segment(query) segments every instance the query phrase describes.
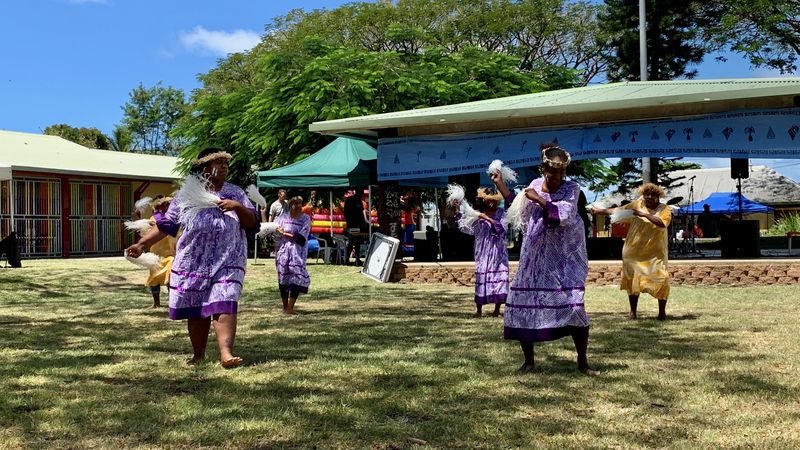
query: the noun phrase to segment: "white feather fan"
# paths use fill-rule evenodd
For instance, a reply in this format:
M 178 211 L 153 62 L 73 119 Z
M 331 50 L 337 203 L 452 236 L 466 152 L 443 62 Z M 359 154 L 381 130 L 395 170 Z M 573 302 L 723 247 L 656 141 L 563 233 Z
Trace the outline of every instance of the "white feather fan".
M 126 253 L 125 257 L 128 261 L 136 265 L 147 269 L 160 267 L 161 257 L 153 253 L 149 252 L 146 252 L 141 254 L 138 258 L 129 257 Z
M 260 194 L 259 190 L 256 186 L 251 184 L 246 189 L 246 193 L 249 199 L 257 206 L 262 208 L 266 208 L 267 202 L 264 196 Z
M 153 226 L 149 219 L 141 219 L 133 221 L 125 221 L 124 224 L 127 230 L 134 232 L 137 232 L 141 234 L 147 232 Z
M 150 197 L 144 197 L 135 202 L 135 208 L 136 210 L 141 212 L 145 210 L 146 208 L 150 206 L 150 203 L 154 200 Z
M 180 199 L 180 203 L 179 219 L 186 229 L 191 229 L 193 226 L 198 213 L 203 209 L 218 208 L 219 197 L 207 189 L 207 182 L 199 176 L 191 174 L 186 177 L 181 188 L 175 196 Z
M 465 195 L 465 191 L 463 187 L 457 184 L 453 183 L 448 185 L 447 192 L 448 195 L 447 200 L 447 204 L 452 204 L 456 202 L 463 202 Z
M 516 183 L 518 178 L 516 172 L 512 169 L 504 165 L 502 161 L 496 158 L 489 166 L 487 170 L 487 175 L 495 174 L 499 174 L 505 183 L 510 184 Z
M 511 204 L 507 209 L 505 218 L 510 227 L 516 230 L 522 230 L 525 225 L 523 218 L 523 215 L 525 208 L 531 200 L 528 199 L 524 191 L 518 193 Z
M 270 234 L 277 232 L 278 224 L 274 222 L 264 222 L 260 224 L 260 230 L 256 235 L 263 238 Z

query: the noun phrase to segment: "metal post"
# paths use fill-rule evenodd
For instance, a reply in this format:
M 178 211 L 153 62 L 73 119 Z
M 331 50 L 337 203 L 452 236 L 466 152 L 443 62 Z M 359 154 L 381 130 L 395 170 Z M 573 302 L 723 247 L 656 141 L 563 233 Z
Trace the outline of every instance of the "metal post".
M 333 200 L 332 191 L 329 191 L 329 225 L 331 237 L 332 240 L 333 234 Z
M 640 81 L 648 81 L 647 68 L 647 53 L 646 30 L 646 15 L 645 0 L 639 0 L 639 27 L 640 67 Z
M 258 244 L 259 238 L 256 234 L 256 236 L 254 236 L 254 260 L 252 264 L 253 265 L 265 265 L 265 263 L 258 263 Z
M 371 214 L 372 204 L 372 196 L 371 183 L 368 187 L 368 209 L 367 213 L 368 221 L 368 244 L 371 243 L 372 235 L 372 218 Z
M 13 176 L 8 180 L 9 184 L 9 202 L 10 209 L 9 207 L 10 217 L 10 231 L 13 232 L 15 231 L 14 214 L 14 209 L 15 203 L 13 186 L 14 186 Z
M 648 81 L 647 62 L 646 20 L 646 15 L 645 0 L 639 0 L 639 36 L 640 58 L 640 81 Z M 652 158 L 646 157 L 642 159 L 642 179 L 643 183 L 655 182 L 655 178 L 653 172 L 653 163 Z
M 738 218 L 740 222 L 741 222 L 743 218 L 742 211 L 742 199 L 741 182 L 741 178 L 737 178 L 737 182 L 738 204 Z

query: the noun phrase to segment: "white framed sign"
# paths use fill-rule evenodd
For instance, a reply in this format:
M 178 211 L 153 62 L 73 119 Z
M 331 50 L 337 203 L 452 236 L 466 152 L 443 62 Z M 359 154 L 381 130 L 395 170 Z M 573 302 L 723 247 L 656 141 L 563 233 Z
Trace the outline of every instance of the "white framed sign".
M 400 247 L 400 240 L 378 233 L 373 233 L 363 267 L 361 273 L 368 277 L 380 282 L 386 282 L 390 277 L 393 264 L 396 256 Z

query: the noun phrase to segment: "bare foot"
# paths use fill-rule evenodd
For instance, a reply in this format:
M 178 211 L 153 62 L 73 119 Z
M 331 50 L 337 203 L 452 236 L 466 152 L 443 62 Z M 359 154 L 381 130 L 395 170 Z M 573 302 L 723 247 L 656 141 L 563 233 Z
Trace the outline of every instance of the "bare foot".
M 586 375 L 593 376 L 597 376 L 602 375 L 600 371 L 595 369 L 589 365 L 588 364 L 584 366 L 579 366 L 579 371 L 584 374 Z
M 632 312 L 628 314 L 627 319 L 630 320 L 637 320 L 637 314 Z
M 295 311 L 292 309 L 286 309 L 285 311 L 284 309 L 284 313 L 288 315 L 296 315 Z
M 482 318 L 482 314 L 480 313 L 475 313 L 471 316 L 474 318 Z
M 519 367 L 515 372 L 519 375 L 527 374 L 526 373 L 534 371 L 535 367 L 535 365 L 533 364 L 523 363 L 523 365 Z
M 493 312 L 491 315 L 494 317 L 500 317 L 500 313 L 498 312 Z
M 663 321 L 667 320 L 667 318 L 666 314 L 660 314 L 657 316 L 657 320 L 659 321 Z
M 232 368 L 240 366 L 243 362 L 243 359 L 239 357 L 232 357 L 225 360 L 221 360 L 221 364 L 223 368 Z

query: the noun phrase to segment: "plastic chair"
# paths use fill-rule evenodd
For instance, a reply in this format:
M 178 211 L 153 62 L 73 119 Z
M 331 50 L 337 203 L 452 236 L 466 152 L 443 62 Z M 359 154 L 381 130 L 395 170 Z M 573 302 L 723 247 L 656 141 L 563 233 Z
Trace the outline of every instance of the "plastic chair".
M 327 242 L 323 239 L 318 239 L 319 246 L 316 252 L 316 256 L 315 263 L 319 261 L 321 252 L 322 254 L 323 263 L 326 264 L 330 263 L 331 253 L 334 249 L 332 247 L 328 246 Z
M 347 241 L 346 237 L 342 236 L 333 236 L 333 240 L 335 244 L 336 250 L 336 255 L 338 264 L 345 264 L 346 260 Z

